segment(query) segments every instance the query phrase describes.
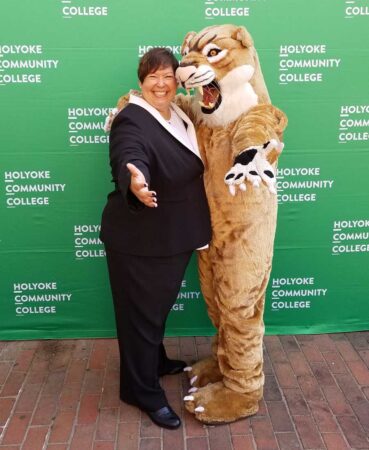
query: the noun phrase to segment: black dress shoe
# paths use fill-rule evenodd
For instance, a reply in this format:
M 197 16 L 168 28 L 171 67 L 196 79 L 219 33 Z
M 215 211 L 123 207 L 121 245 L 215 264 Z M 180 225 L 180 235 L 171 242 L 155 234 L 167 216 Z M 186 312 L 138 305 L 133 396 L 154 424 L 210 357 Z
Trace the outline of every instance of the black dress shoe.
M 159 376 L 170 375 L 174 375 L 183 372 L 183 370 L 187 365 L 187 363 L 183 361 L 179 360 L 170 360 L 168 359 L 165 364 L 163 368 L 159 371 Z
M 165 406 L 154 412 L 150 412 L 146 411 L 147 414 L 154 423 L 160 427 L 173 430 L 179 428 L 181 424 L 181 420 L 180 419 L 170 406 Z

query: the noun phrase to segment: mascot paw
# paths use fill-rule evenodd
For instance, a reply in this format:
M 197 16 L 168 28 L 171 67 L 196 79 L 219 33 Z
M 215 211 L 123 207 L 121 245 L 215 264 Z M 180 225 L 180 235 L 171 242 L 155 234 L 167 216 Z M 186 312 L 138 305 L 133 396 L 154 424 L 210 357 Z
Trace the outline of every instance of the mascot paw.
M 186 367 L 184 370 L 187 374 L 190 380 L 191 388 L 189 392 L 194 392 L 192 388 L 197 388 L 205 386 L 210 383 L 214 383 L 222 379 L 222 375 L 219 369 L 217 361 L 212 357 L 208 357 L 208 358 L 201 360 L 196 363 L 191 367 Z
M 239 393 L 228 388 L 220 381 L 201 388 L 196 392 L 184 398 L 186 409 L 191 413 L 200 421 L 206 424 L 219 424 L 230 423 L 240 419 L 246 417 L 256 414 L 259 408 L 258 403 L 262 396 L 262 391 L 261 389 L 251 393 Z
M 262 180 L 266 185 L 271 193 L 276 194 L 276 183 L 275 170 L 267 158 L 276 160 L 278 155 L 283 151 L 284 144 L 272 139 L 264 144 L 256 146 L 249 147 L 243 151 L 235 158 L 233 167 L 226 173 L 224 180 L 228 186 L 231 195 L 235 195 L 238 188 L 246 192 L 246 186 L 245 181 L 251 182 L 254 187 L 259 187 Z

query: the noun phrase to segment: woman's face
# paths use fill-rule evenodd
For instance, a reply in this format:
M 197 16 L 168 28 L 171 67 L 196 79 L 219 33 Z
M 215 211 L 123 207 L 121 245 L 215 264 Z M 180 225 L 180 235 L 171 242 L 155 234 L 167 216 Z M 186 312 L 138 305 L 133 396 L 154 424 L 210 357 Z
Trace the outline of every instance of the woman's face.
M 173 100 L 176 93 L 177 84 L 172 67 L 168 66 L 169 67 L 162 67 L 151 73 L 146 76 L 143 82 L 139 84 L 142 91 L 143 98 L 152 106 L 161 112 L 168 112 L 170 104 Z

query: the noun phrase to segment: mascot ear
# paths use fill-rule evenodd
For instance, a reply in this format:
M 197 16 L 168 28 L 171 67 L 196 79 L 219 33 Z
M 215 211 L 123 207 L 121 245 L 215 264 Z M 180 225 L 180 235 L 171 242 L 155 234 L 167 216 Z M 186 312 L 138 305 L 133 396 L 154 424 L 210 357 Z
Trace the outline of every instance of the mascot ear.
M 241 26 L 237 28 L 234 32 L 232 36 L 233 39 L 240 41 L 243 46 L 247 48 L 249 48 L 253 46 L 254 45 L 251 36 L 245 28 Z
M 190 42 L 192 39 L 197 33 L 193 31 L 189 32 L 188 32 L 185 37 L 181 47 L 181 55 L 184 56 L 188 53 L 189 49 L 189 46 Z

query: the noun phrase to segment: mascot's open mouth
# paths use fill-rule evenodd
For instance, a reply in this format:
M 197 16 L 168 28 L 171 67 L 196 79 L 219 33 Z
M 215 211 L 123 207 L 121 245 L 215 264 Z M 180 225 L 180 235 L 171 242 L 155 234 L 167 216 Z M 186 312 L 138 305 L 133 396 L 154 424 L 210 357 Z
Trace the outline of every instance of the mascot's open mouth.
M 222 101 L 222 95 L 221 97 L 220 87 L 216 80 L 213 81 L 206 85 L 200 86 L 198 88 L 199 93 L 201 94 L 202 98 L 199 102 L 201 109 L 204 114 L 210 114 L 217 110 L 220 105 Z

